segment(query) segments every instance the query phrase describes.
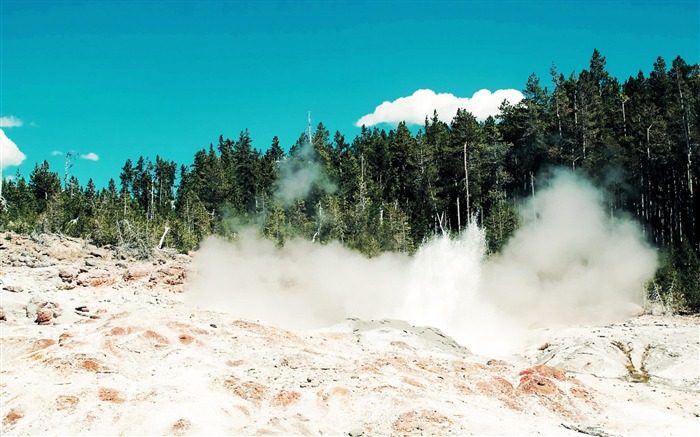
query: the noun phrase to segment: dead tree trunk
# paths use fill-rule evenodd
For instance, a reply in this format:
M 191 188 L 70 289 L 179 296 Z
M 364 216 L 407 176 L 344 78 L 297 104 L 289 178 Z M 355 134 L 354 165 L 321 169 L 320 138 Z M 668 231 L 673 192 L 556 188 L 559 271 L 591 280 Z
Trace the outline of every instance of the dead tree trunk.
M 165 239 L 166 236 L 170 229 L 168 226 L 166 226 L 162 235 L 159 241 L 158 248 L 158 249 L 162 249 Z
M 466 140 L 464 143 L 464 151 L 463 155 L 464 159 L 465 183 L 466 199 L 466 205 L 467 223 L 470 224 L 471 222 L 470 196 L 469 187 L 468 163 L 467 153 L 468 143 Z

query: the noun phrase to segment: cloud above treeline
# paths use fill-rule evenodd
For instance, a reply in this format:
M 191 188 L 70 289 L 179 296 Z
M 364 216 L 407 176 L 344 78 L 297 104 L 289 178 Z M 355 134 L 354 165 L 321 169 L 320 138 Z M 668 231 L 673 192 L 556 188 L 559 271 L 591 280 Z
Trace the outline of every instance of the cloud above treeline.
M 21 127 L 23 124 L 22 120 L 19 119 L 13 116 L 3 116 L 1 117 L 0 118 L 0 128 L 2 128 Z
M 94 152 L 90 152 L 90 153 L 80 155 L 80 158 L 86 160 L 93 161 L 97 161 L 99 160 L 99 156 L 95 153 Z
M 3 169 L 10 166 L 19 166 L 26 158 L 26 156 L 11 139 L 8 138 L 2 129 L 0 129 L 0 148 L 1 168 Z
M 90 152 L 86 154 L 80 154 L 78 158 L 91 161 L 98 161 L 99 159 L 99 155 L 93 152 Z M 54 150 L 50 152 L 51 156 L 62 156 L 65 154 L 61 151 L 57 150 Z M 68 155 L 69 158 L 77 155 L 77 151 L 71 151 Z
M 451 122 L 459 109 L 465 109 L 472 114 L 479 120 L 483 120 L 490 116 L 497 116 L 499 107 L 504 100 L 516 105 L 524 97 L 520 91 L 513 89 L 498 90 L 494 92 L 484 89 L 478 91 L 471 97 L 458 97 L 450 93 L 437 93 L 429 89 L 419 89 L 409 96 L 399 98 L 391 102 L 386 101 L 376 107 L 372 113 L 363 116 L 356 122 L 356 126 L 371 126 L 381 123 L 397 124 L 403 121 L 409 124 L 423 124 L 426 117 L 431 118 L 435 110 L 440 120 L 447 123 Z

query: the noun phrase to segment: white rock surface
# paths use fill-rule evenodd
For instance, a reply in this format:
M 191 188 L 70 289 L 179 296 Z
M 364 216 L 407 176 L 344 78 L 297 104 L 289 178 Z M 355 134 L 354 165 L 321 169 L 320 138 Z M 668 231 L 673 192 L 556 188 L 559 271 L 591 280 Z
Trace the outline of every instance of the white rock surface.
M 15 289 L 0 291 L 1 306 L 8 320 L 0 322 L 0 415 L 3 435 L 163 435 L 467 435 L 580 435 L 580 431 L 611 435 L 697 435 L 700 415 L 699 318 L 642 316 L 623 323 L 601 326 L 568 326 L 534 332 L 539 341 L 517 355 L 499 359 L 475 355 L 435 328 L 417 327 L 398 320 L 349 320 L 327 328 L 310 331 L 291 331 L 188 306 L 183 299 L 190 267 L 187 257 L 163 256 L 159 262 L 126 261 L 127 269 L 118 267 L 107 251 L 97 251 L 80 242 L 47 236 L 42 244 L 14 235 L 3 244 L 0 280 Z M 54 302 L 63 311 L 51 325 L 38 326 L 26 311 L 31 302 Z M 52 267 L 34 267 L 7 259 L 21 248 L 28 253 L 49 253 Z M 58 272 L 75 269 L 74 287 L 67 289 Z M 647 382 L 633 382 L 629 366 L 644 375 Z M 615 343 L 629 348 L 628 355 Z

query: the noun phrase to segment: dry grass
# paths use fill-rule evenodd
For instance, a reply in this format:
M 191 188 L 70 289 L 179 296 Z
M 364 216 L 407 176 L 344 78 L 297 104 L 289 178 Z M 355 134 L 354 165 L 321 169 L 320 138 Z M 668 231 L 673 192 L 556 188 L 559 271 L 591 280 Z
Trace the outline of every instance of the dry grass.
M 612 345 L 619 349 L 625 356 L 627 360 L 625 365 L 628 372 L 628 378 L 631 382 L 640 383 L 647 383 L 649 379 L 649 374 L 645 367 L 646 358 L 651 347 L 647 346 L 641 357 L 640 369 L 637 369 L 632 360 L 631 355 L 633 349 L 630 344 L 625 344 L 619 341 L 613 341 Z

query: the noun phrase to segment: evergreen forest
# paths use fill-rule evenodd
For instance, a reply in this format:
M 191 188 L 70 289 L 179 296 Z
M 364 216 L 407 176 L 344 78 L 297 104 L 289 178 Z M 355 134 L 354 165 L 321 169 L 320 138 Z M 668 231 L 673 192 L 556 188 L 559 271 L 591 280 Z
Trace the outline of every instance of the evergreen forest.
M 262 235 L 280 244 L 297 237 L 323 244 L 335 240 L 370 257 L 386 251 L 415 252 L 422 242 L 436 234 L 455 233 L 473 220 L 485 229 L 489 252 L 497 253 L 519 225 L 517 203 L 538 190 L 538 176 L 558 166 L 581 172 L 605 192 L 606 209 L 613 216 L 628 216 L 639 223 L 649 243 L 658 249 L 662 263 L 649 289 L 682 300 L 684 309 L 700 312 L 700 186 L 700 65 L 689 65 L 679 56 L 669 65 L 659 56 L 649 71 L 621 81 L 607 73 L 605 57 L 594 49 L 588 69 L 565 76 L 553 65 L 546 81 L 533 74 L 526 81 L 523 100 L 516 104 L 503 103 L 497 116 L 482 121 L 460 109 L 449 124 L 439 120 L 437 112 L 426 118 L 423 126 L 412 130 L 403 122 L 391 130 L 363 127 L 358 136 L 350 140 L 337 131 L 333 134 L 321 123 L 301 133 L 296 144 L 284 149 L 276 137 L 260 151 L 246 129 L 236 139 L 223 138 L 196 152 L 190 164 L 143 156 L 127 160 L 105 187 L 97 188 L 92 180 L 80 181 L 62 170 L 51 169 L 46 161 L 36 164 L 28 177 L 19 174 L 3 183 L 0 230 L 27 233 L 53 232 L 86 239 L 98 245 L 131 248 L 137 256 L 147 257 L 154 248 L 169 248 L 188 253 L 211 233 L 233 238 L 241 228 L 255 225 Z

